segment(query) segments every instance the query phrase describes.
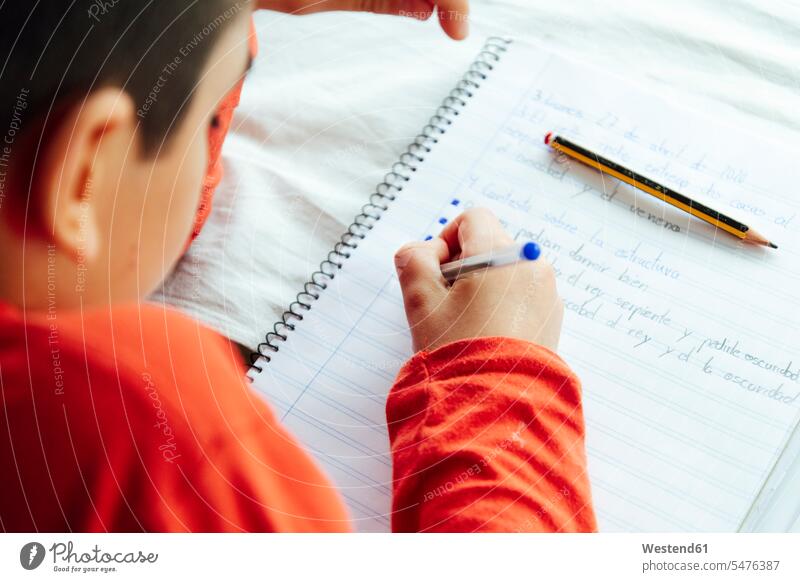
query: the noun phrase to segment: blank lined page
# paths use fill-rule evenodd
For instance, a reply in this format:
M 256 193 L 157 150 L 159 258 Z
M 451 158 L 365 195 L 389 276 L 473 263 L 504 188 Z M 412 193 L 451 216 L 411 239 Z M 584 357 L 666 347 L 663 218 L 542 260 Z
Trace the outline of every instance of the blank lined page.
M 796 186 L 796 153 L 678 108 L 641 89 L 536 48 L 514 43 L 397 198 L 281 348 L 253 381 L 293 433 L 309 448 L 340 489 L 360 531 L 389 530 L 392 482 L 384 405 L 396 373 L 412 352 L 392 256 L 403 243 L 439 233 L 441 222 L 474 205 L 491 208 L 518 240 L 537 240 L 556 269 L 566 308 L 560 353 L 582 379 L 591 485 L 601 531 L 732 531 L 739 528 L 784 447 L 800 411 L 800 355 L 798 350 L 800 267 Z M 594 170 L 558 157 L 542 142 L 546 131 L 554 131 L 750 224 L 780 245 L 777 251 L 747 245 Z

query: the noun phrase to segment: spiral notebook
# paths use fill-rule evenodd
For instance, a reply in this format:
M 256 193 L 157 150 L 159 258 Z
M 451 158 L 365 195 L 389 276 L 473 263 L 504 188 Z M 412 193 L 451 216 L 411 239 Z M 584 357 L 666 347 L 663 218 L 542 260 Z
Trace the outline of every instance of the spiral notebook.
M 307 446 L 338 486 L 360 531 L 387 531 L 390 527 L 392 475 L 384 405 L 395 375 L 412 352 L 392 256 L 404 242 L 434 236 L 461 211 L 479 205 L 492 209 L 517 240 L 537 240 L 556 270 L 566 309 L 560 353 L 582 379 L 587 427 L 587 449 L 594 502 L 601 531 L 733 531 L 751 528 L 784 482 L 800 419 L 800 356 L 797 342 L 800 265 L 797 213 L 800 207 L 792 190 L 796 153 L 681 109 L 633 85 L 536 47 L 493 38 L 366 202 L 364 208 L 255 353 L 251 379 L 293 433 Z M 593 170 L 555 156 L 541 140 L 548 130 L 568 135 L 610 158 L 739 217 L 780 244 L 778 252 L 748 246 Z

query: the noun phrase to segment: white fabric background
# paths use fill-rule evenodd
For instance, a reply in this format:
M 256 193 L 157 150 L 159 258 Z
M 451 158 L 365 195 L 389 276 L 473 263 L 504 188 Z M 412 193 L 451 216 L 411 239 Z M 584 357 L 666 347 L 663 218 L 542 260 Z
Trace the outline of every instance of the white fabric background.
M 256 15 L 262 50 L 247 85 L 224 153 L 227 175 L 215 199 L 214 211 L 202 234 L 155 300 L 171 303 L 250 348 L 257 344 L 349 223 L 376 184 L 423 125 L 472 60 L 488 35 L 527 37 L 574 58 L 636 80 L 699 111 L 780 140 L 800 141 L 800 2 L 796 0 L 607 0 L 473 0 L 472 36 L 466 43 L 451 42 L 440 32 L 435 21 L 424 23 L 392 17 L 343 13 L 298 17 L 266 12 Z

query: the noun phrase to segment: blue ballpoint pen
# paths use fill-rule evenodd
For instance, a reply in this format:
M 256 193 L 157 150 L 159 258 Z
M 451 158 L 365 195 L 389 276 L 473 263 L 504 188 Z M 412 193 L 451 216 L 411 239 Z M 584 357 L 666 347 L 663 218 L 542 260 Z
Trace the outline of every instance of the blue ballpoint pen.
M 458 279 L 466 275 L 491 268 L 506 266 L 524 261 L 536 261 L 541 255 L 541 249 L 536 242 L 525 242 L 487 253 L 470 257 L 441 265 L 441 271 L 443 276 L 448 283 L 452 283 Z

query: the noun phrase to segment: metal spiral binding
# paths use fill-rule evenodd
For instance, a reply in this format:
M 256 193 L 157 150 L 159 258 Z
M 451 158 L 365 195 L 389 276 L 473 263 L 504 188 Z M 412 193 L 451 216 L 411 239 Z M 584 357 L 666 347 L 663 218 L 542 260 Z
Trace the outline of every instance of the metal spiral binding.
M 311 310 L 313 302 L 317 300 L 353 252 L 397 197 L 418 167 L 438 141 L 438 137 L 447 133 L 447 129 L 486 79 L 512 41 L 498 37 L 490 37 L 476 59 L 455 87 L 443 101 L 422 131 L 407 148 L 376 188 L 348 228 L 304 286 L 273 328 L 250 356 L 252 373 L 261 373 L 264 369 L 257 364 L 261 361 L 271 362 L 271 354 L 279 351 L 279 344 L 288 340 L 288 333 L 296 329 L 296 324 L 304 319 L 304 314 Z

